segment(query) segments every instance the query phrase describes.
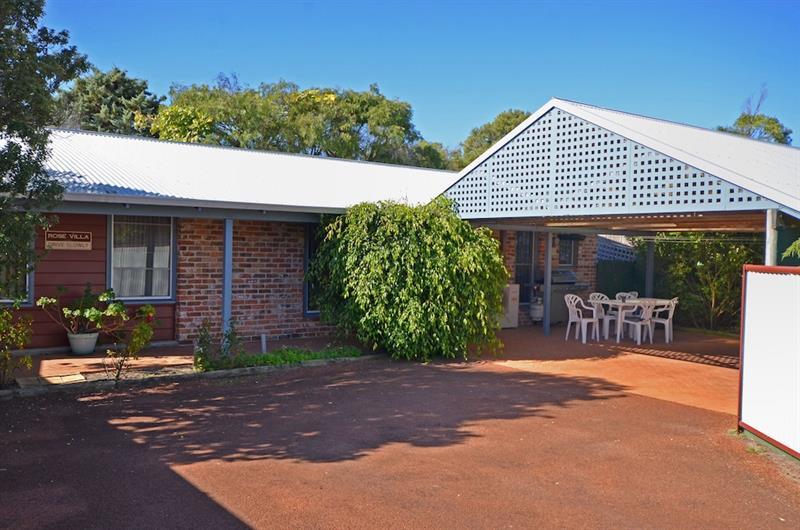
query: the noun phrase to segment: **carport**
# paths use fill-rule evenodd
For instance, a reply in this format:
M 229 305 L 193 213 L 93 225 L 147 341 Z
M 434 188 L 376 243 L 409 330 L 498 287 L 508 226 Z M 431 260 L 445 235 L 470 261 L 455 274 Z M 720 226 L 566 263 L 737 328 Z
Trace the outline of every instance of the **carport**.
M 445 194 L 455 201 L 460 217 L 500 231 L 528 231 L 544 239 L 543 282 L 544 314 L 543 331 L 549 335 L 553 305 L 553 235 L 619 234 L 652 238 L 659 232 L 710 231 L 765 234 L 764 264 L 775 265 L 778 259 L 778 227 L 800 220 L 800 149 L 757 141 L 745 137 L 553 98 L 463 170 Z M 653 291 L 653 241 L 648 242 L 645 290 L 648 297 Z

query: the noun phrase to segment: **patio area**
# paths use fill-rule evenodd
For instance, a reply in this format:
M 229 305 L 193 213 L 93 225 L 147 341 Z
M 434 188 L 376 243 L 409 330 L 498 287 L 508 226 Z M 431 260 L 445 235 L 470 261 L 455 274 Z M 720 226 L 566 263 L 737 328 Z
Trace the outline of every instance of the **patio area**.
M 676 328 L 674 342 L 666 345 L 660 332 L 652 345 L 648 343 L 638 346 L 630 339 L 623 339 L 620 343 L 610 340 L 581 342 L 572 338 L 564 340 L 564 325 L 554 327 L 547 337 L 539 326 L 504 330 L 499 334 L 505 345 L 503 352 L 495 357 L 485 357 L 483 362 L 492 362 L 511 368 L 535 373 L 576 377 L 598 377 L 621 386 L 628 392 L 684 405 L 735 415 L 738 407 L 739 359 L 739 340 L 730 337 Z

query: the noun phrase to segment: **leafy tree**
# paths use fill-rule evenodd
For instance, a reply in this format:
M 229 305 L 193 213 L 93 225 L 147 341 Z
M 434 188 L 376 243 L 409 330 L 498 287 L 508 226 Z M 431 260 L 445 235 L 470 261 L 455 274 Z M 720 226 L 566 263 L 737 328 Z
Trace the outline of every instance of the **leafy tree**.
M 319 88 L 301 89 L 295 84 L 283 81 L 260 85 L 258 89 L 242 87 L 235 77 L 220 76 L 215 85 L 194 85 L 190 87 L 173 87 L 170 93 L 171 105 L 162 109 L 152 123 L 151 132 L 164 139 L 205 143 L 360 160 L 407 164 L 443 168 L 450 164 L 450 155 L 441 145 L 424 142 L 412 123 L 413 111 L 408 103 L 386 98 L 375 85 L 364 91 Z
M 767 96 L 766 88 L 762 87 L 757 103 L 753 106 L 752 97 L 747 99 L 741 113 L 732 126 L 719 126 L 718 130 L 749 137 L 758 140 L 783 144 L 791 144 L 791 135 L 793 131 L 785 126 L 775 117 L 761 113 L 761 107 Z
M 148 84 L 146 80 L 129 77 L 126 71 L 115 67 L 105 73 L 95 68 L 90 75 L 78 79 L 71 88 L 60 93 L 57 100 L 58 108 L 58 121 L 61 126 L 86 130 L 124 134 L 138 134 L 149 135 L 149 123 L 156 114 L 164 98 L 153 95 L 148 89 Z
M 669 233 L 659 234 L 655 243 L 655 251 L 658 277 L 663 278 L 655 285 L 656 295 L 663 297 L 679 297 L 680 310 L 675 317 L 690 325 L 710 329 L 721 329 L 737 327 L 741 296 L 741 266 L 746 263 L 759 263 L 764 242 L 755 239 L 750 242 L 742 241 L 748 236 L 720 233 L 696 233 Z
M 25 277 L 36 256 L 31 244 L 38 229 L 49 226 L 53 219 L 44 213 L 55 205 L 61 196 L 62 188 L 45 170 L 49 134 L 46 125 L 52 121 L 54 107 L 52 94 L 63 84 L 75 78 L 87 68 L 86 58 L 69 44 L 68 33 L 37 26 L 43 12 L 43 0 L 6 0 L 0 3 L 0 92 L 0 250 L 0 292 L 21 295 Z
M 172 105 L 161 110 L 149 124 L 150 130 L 153 134 L 163 139 L 183 142 L 200 143 L 213 143 L 208 141 L 214 134 L 214 119 L 200 108 L 193 107 Z M 140 117 L 140 124 L 146 125 Z
M 203 85 L 194 85 L 190 87 L 173 86 L 170 92 L 171 105 L 162 109 L 154 121 L 152 131 L 163 139 L 182 141 L 189 139 L 202 143 L 248 148 L 281 151 L 288 151 L 288 143 L 286 139 L 288 105 L 285 101 L 289 94 L 298 90 L 294 84 L 282 82 L 271 85 L 263 85 L 258 90 L 241 88 L 235 78 L 219 77 L 215 86 Z
M 510 109 L 499 114 L 490 122 L 473 129 L 462 144 L 462 155 L 458 165 L 462 168 L 468 165 L 527 118 L 530 113 L 519 109 Z
M 345 215 L 333 218 L 324 228 L 324 237 L 312 266 L 310 278 L 319 288 L 318 297 L 323 319 L 337 324 L 343 331 L 353 333 L 362 341 L 376 348 L 383 348 L 396 358 L 426 360 L 436 356 L 449 358 L 466 357 L 469 346 L 494 348 L 500 345 L 495 335 L 502 310 L 502 293 L 508 277 L 497 241 L 487 227 L 475 228 L 457 216 L 448 200 L 439 198 L 426 205 L 412 206 L 389 202 L 360 204 L 348 209 Z
M 413 145 L 413 153 L 409 164 L 417 166 L 435 169 L 459 170 L 460 154 L 458 151 L 452 151 L 447 149 L 440 142 L 433 143 L 422 140 Z

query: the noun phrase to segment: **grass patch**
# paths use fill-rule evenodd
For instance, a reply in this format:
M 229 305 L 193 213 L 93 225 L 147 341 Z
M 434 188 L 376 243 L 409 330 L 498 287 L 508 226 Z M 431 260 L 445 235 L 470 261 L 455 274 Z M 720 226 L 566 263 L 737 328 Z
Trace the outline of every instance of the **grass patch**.
M 305 361 L 313 360 L 358 357 L 362 355 L 361 351 L 357 348 L 352 346 L 332 346 L 316 351 L 291 347 L 285 347 L 266 354 L 247 354 L 243 353 L 232 356 L 223 356 L 208 360 L 205 371 L 221 370 L 260 366 L 281 366 L 298 364 Z

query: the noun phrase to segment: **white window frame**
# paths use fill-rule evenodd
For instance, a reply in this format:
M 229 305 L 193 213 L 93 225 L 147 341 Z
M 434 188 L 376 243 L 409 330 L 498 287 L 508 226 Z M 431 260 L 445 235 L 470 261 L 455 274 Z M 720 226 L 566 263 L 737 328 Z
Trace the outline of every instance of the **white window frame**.
M 130 297 L 116 296 L 116 299 L 123 301 L 173 301 L 174 299 L 176 265 L 175 252 L 176 247 L 175 242 L 175 218 L 168 216 L 149 215 L 145 216 L 137 215 L 125 215 L 125 217 L 164 217 L 170 219 L 170 249 L 169 253 L 170 265 L 169 293 L 165 296 L 138 296 Z M 114 283 L 113 279 L 114 269 L 114 231 L 115 215 L 109 215 L 107 265 L 107 289 L 113 289 Z
M 573 239 L 563 239 L 559 238 L 559 245 L 558 266 L 573 267 L 577 266 L 578 257 L 577 252 L 577 240 Z M 569 242 L 571 247 L 571 253 L 572 261 L 568 262 L 562 262 L 561 244 L 565 242 Z

